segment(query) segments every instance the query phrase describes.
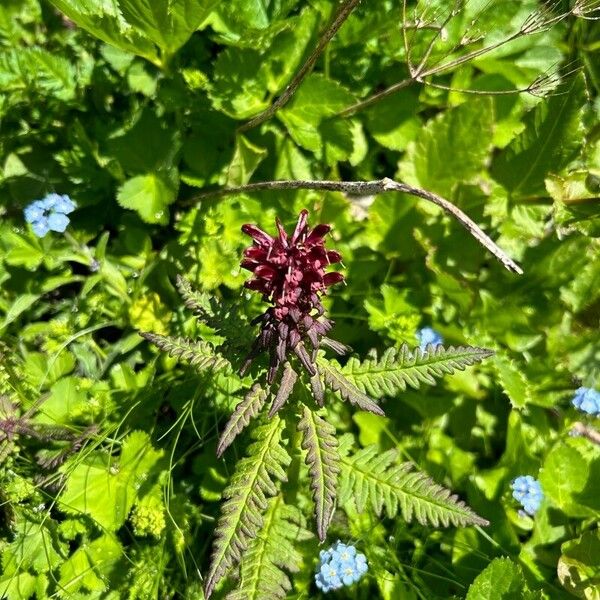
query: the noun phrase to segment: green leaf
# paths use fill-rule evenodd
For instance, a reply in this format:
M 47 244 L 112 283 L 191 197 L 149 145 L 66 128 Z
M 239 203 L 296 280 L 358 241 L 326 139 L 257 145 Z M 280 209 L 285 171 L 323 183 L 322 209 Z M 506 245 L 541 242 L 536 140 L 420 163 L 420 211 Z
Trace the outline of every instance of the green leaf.
M 122 207 L 136 211 L 144 222 L 152 224 L 156 223 L 164 225 L 168 223 L 169 219 L 168 205 L 176 199 L 176 190 L 165 179 L 154 173 L 135 177 L 127 181 L 120 187 L 117 196 L 117 201 Z
M 228 187 L 233 187 L 247 184 L 256 169 L 267 155 L 267 150 L 251 143 L 247 138 L 239 134 L 236 138 L 236 143 L 234 157 L 229 167 L 225 184 Z
M 436 383 L 435 379 L 465 368 L 482 361 L 494 353 L 490 350 L 474 347 L 455 347 L 431 346 L 425 351 L 418 349 L 411 350 L 405 343 L 398 349 L 389 347 L 379 359 L 375 354 L 361 362 L 352 356 L 342 370 L 343 376 L 357 388 L 373 397 L 390 396 L 392 397 L 409 386 L 418 389 L 423 382 L 432 386 Z
M 531 400 L 531 393 L 525 376 L 513 361 L 504 356 L 497 355 L 494 360 L 494 365 L 496 369 L 499 381 L 504 391 L 508 397 L 512 405 L 517 408 L 524 408 Z
M 298 572 L 303 562 L 302 556 L 295 547 L 297 543 L 311 538 L 312 534 L 306 528 L 305 518 L 297 507 L 284 504 L 282 497 L 278 496 L 270 500 L 260 532 L 245 552 L 240 571 L 240 581 L 236 589 L 227 595 L 226 600 L 279 600 L 285 598 L 291 589 L 291 582 L 284 570 L 294 573 Z
M 41 48 L 22 48 L 20 49 L 9 49 L 0 54 L 0 88 L 3 93 L 18 94 L 40 94 L 46 96 L 52 96 L 64 101 L 73 100 L 76 94 L 76 71 L 68 60 L 62 56 L 54 54 Z
M 153 43 L 141 32 L 135 29 L 125 18 L 117 0 L 88 2 L 87 0 L 51 0 L 52 4 L 80 27 L 84 29 L 96 37 L 107 43 L 145 58 L 157 65 L 161 65 L 157 50 Z
M 220 457 L 228 446 L 232 443 L 237 436 L 249 423 L 251 419 L 256 417 L 265 404 L 268 397 L 268 391 L 264 389 L 260 383 L 256 383 L 251 389 L 237 405 L 226 425 L 220 437 L 217 447 L 217 456 Z
M 338 83 L 319 74 L 313 74 L 305 79 L 289 104 L 277 113 L 278 118 L 285 124 L 292 138 L 299 145 L 321 156 L 324 148 L 323 136 L 332 139 L 333 132 L 331 124 L 325 125 L 324 133 L 320 128 L 325 119 L 334 115 L 353 102 L 354 96 Z
M 585 439 L 569 439 L 557 443 L 546 456 L 540 475 L 540 480 L 543 491 L 551 503 L 569 516 L 574 517 L 599 516 L 600 512 L 600 447 L 589 444 Z
M 581 73 L 567 83 L 561 93 L 554 94 L 546 101 L 540 104 L 525 117 L 526 129 L 504 150 L 498 155 L 492 166 L 492 176 L 506 188 L 514 199 L 538 195 L 545 195 L 545 179 L 551 175 L 559 173 L 574 159 L 584 140 L 584 131 L 582 120 L 586 94 L 585 83 Z
M 306 462 L 309 468 L 310 484 L 313 494 L 318 535 L 321 541 L 325 540 L 328 528 L 334 514 L 338 475 L 340 471 L 337 448 L 336 428 L 304 404 L 302 418 L 298 424 L 298 430 L 303 433 L 302 448 L 307 451 Z
M 220 0 L 118 0 L 119 6 L 125 19 L 136 29 L 157 45 L 166 55 L 173 54 L 185 43 L 201 24 Z
M 111 535 L 104 535 L 88 543 L 85 543 L 72 554 L 60 567 L 59 593 L 60 597 L 68 598 L 82 590 L 90 592 L 104 592 L 108 590 L 109 577 L 123 555 L 123 549 L 115 537 Z
M 600 564 L 597 557 L 600 556 L 600 531 L 596 529 L 584 533 L 581 537 L 565 542 L 561 547 L 562 554 L 558 562 L 557 571 L 559 580 L 564 588 L 572 595 L 590 600 L 600 600 Z
M 410 144 L 404 157 L 399 166 L 400 177 L 407 183 L 450 197 L 458 185 L 474 181 L 478 175 L 484 171 L 492 147 L 493 127 L 493 106 L 491 98 L 476 98 L 448 111 L 442 113 L 427 123 L 415 141 Z
M 508 558 L 495 558 L 476 578 L 467 593 L 466 600 L 534 600 L 538 595 L 532 594 L 528 589 L 520 566 L 514 563 Z
M 339 502 L 342 506 L 353 500 L 359 513 L 369 506 L 379 517 L 384 509 L 390 518 L 394 518 L 400 509 L 405 520 L 411 521 L 413 517 L 421 524 L 430 524 L 436 527 L 441 525 L 446 526 L 488 525 L 488 522 L 480 517 L 448 490 L 433 481 L 423 473 L 413 470 L 411 463 L 398 463 L 398 452 L 394 449 L 383 452 L 375 445 L 362 449 L 350 456 L 347 456 L 350 444 L 346 439 L 340 449 L 342 455 L 339 494 Z
M 354 385 L 337 369 L 333 365 L 331 361 L 327 361 L 322 358 L 318 358 L 318 365 L 326 384 L 334 391 L 338 392 L 343 399 L 358 407 L 363 410 L 382 416 L 384 412 L 375 402 Z
M 63 544 L 59 544 L 55 524 L 51 519 L 37 520 L 26 518 L 19 518 L 15 530 L 15 539 L 2 550 L 2 578 L 6 580 L 22 571 L 32 570 L 36 573 L 46 573 L 53 570 L 60 564 L 64 550 Z
M 221 516 L 217 524 L 210 567 L 205 580 L 205 593 L 208 598 L 217 584 L 231 567 L 240 562 L 250 543 L 259 534 L 263 521 L 263 516 L 268 506 L 268 497 L 276 495 L 278 490 L 275 480 L 283 481 L 287 479 L 284 468 L 290 464 L 291 460 L 281 441 L 281 435 L 284 424 L 280 417 L 274 416 L 268 422 L 257 427 L 253 433 L 255 442 L 249 446 L 247 457 L 239 461 L 230 483 L 224 493 L 224 502 L 221 508 Z
M 206 370 L 215 371 L 224 370 L 230 366 L 229 361 L 217 353 L 211 344 L 201 341 L 193 341 L 182 338 L 174 338 L 146 332 L 139 334 L 170 356 L 176 357 L 192 365 L 200 372 Z
M 7 600 L 29 600 L 35 593 L 37 585 L 37 578 L 33 575 L 25 571 L 14 575 L 4 576 L 0 577 L 0 597 Z
M 140 485 L 145 482 L 161 458 L 163 453 L 154 449 L 147 434 L 140 431 L 132 433 L 125 439 L 119 459 L 109 457 L 105 452 L 93 452 L 82 458 L 77 456 L 60 469 L 67 477 L 66 487 L 59 498 L 59 508 L 70 515 L 89 515 L 100 528 L 115 532 L 125 521 L 136 499 Z
M 405 150 L 410 142 L 416 139 L 422 128 L 421 122 L 416 115 L 418 107 L 418 92 L 414 89 L 404 91 L 401 102 L 395 95 L 385 99 L 366 111 L 367 128 L 376 141 L 383 146 L 392 150 L 401 151 Z

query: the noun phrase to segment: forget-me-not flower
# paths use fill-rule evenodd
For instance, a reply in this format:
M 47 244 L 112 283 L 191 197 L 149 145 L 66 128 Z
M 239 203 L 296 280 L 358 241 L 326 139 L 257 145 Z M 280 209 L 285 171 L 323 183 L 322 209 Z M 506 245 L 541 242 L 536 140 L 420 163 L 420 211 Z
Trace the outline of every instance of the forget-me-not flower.
M 443 339 L 440 333 L 430 327 L 425 327 L 416 332 L 416 336 L 419 342 L 419 347 L 422 351 L 426 351 L 428 345 L 431 344 L 435 346 L 443 344 Z
M 544 497 L 540 483 L 533 476 L 518 476 L 511 484 L 513 498 L 522 504 L 524 512 L 531 516 L 537 512 Z
M 322 591 L 326 593 L 332 590 L 339 589 L 344 586 L 349 586 L 356 582 L 365 574 L 368 569 L 366 558 L 363 554 L 357 552 L 355 546 L 343 544 L 339 540 L 331 548 L 320 552 L 320 559 L 315 577 L 316 586 Z
M 573 406 L 585 413 L 596 416 L 600 416 L 600 392 L 592 388 L 580 387 L 576 391 L 572 401 Z
M 75 210 L 76 204 L 66 195 L 61 195 L 54 193 L 50 193 L 40 200 L 37 200 L 28 205 L 24 210 L 25 220 L 31 225 L 34 232 L 40 238 L 45 236 L 49 231 L 53 231 L 63 233 L 70 222 L 68 215 Z

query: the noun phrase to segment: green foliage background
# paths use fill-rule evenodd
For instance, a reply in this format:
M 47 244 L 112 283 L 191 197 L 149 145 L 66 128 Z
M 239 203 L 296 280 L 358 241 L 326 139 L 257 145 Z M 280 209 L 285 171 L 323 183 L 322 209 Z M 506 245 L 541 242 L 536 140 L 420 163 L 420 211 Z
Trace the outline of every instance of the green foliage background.
M 401 1 L 362 0 L 288 104 L 262 125 L 241 133 L 236 128 L 272 104 L 312 50 L 338 4 L 332 0 L 93 0 L 5 0 L 0 7 L 0 412 L 2 431 L 16 434 L 0 441 L 0 596 L 10 600 L 56 598 L 200 598 L 222 491 L 248 440 L 236 441 L 221 460 L 215 454 L 218 434 L 246 386 L 229 374 L 201 375 L 156 352 L 136 333 L 141 330 L 219 340 L 228 335 L 242 354 L 253 340 L 246 323 L 228 315 L 220 332 L 198 324 L 181 304 L 173 282 L 179 273 L 219 301 L 240 300 L 248 316 L 259 314 L 260 304 L 244 295 L 239 260 L 247 241 L 239 229 L 247 221 L 272 231 L 276 214 L 289 226 L 302 207 L 311 210 L 311 221 L 333 224 L 333 245 L 343 254 L 348 284 L 326 298 L 336 337 L 364 357 L 369 350 L 416 343 L 415 330 L 431 324 L 450 344 L 489 347 L 497 354 L 482 365 L 450 376 L 434 388 L 381 390 L 386 418 L 359 411 L 331 396 L 327 413 L 338 434 L 355 433 L 365 453 L 391 451 L 416 464 L 469 503 L 491 525 L 447 530 L 411 523 L 367 503 L 352 512 L 352 495 L 343 479 L 340 499 L 350 516 L 335 516 L 329 538 L 353 541 L 369 560 L 369 576 L 339 597 L 399 599 L 600 598 L 600 446 L 567 434 L 580 415 L 569 403 L 577 386 L 600 386 L 600 226 L 599 25 L 593 14 L 581 10 L 531 35 L 518 33 L 524 20 L 543 5 L 533 0 L 461 3 L 431 47 L 426 64 L 434 68 L 514 34 L 514 40 L 480 56 L 445 68 L 367 107 L 349 113 L 346 109 L 408 76 Z M 304 191 L 264 192 L 195 200 L 199 190 L 276 179 L 374 179 L 389 177 L 438 193 L 464 210 L 524 268 L 524 276 L 507 273 L 461 226 L 421 200 L 395 192 L 367 198 Z M 318 555 L 309 493 L 298 489 L 294 498 L 276 496 L 269 507 L 270 526 L 242 565 L 242 581 L 254 577 L 261 552 L 295 573 L 275 597 L 317 598 L 312 579 Z M 79 204 L 66 237 L 54 233 L 38 240 L 23 221 L 22 207 L 52 191 L 69 194 Z M 449 9 L 446 1 L 409 2 L 407 47 L 414 65 L 424 57 L 436 29 L 416 27 L 416 17 L 440 27 Z M 534 520 L 521 516 L 510 494 L 510 480 L 524 473 L 540 478 L 546 498 Z M 550 94 L 469 94 L 467 89 L 494 92 L 548 85 L 547 72 L 566 75 Z M 270 597 L 260 587 L 272 574 L 264 572 L 253 597 Z M 229 582 L 216 595 L 237 598 Z M 573 8 L 566 2 L 556 2 L 551 15 Z

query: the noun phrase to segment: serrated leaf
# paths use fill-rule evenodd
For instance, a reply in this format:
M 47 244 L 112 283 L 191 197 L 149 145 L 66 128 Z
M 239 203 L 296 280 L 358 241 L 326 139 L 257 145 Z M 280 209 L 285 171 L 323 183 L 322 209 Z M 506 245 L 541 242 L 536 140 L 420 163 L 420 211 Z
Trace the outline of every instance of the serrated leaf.
M 119 189 L 117 195 L 117 201 L 122 207 L 136 211 L 144 222 L 151 224 L 167 224 L 169 220 L 168 205 L 175 201 L 176 191 L 166 179 L 154 173 L 140 175 L 126 181 Z
M 557 571 L 558 577 L 563 587 L 572 595 L 590 600 L 600 600 L 600 564 L 597 558 L 600 554 L 600 531 L 596 529 L 585 533 L 580 537 L 562 544 L 561 549 L 562 554 L 558 562 Z
M 575 157 L 583 142 L 584 131 L 582 121 L 586 97 L 585 83 L 583 75 L 579 74 L 566 84 L 564 89 L 540 104 L 525 117 L 526 129 L 505 149 L 496 157 L 491 170 L 493 177 L 507 189 L 513 198 L 518 198 L 545 194 L 545 179 L 552 173 L 559 173 Z
M 378 415 L 384 415 L 383 410 L 370 398 L 355 386 L 337 369 L 330 362 L 323 359 L 319 358 L 317 362 L 326 384 L 333 390 L 338 392 L 343 399 L 360 408 Z
M 265 404 L 268 396 L 268 390 L 265 390 L 261 384 L 257 383 L 251 389 L 237 405 L 226 425 L 218 443 L 216 451 L 218 457 L 220 457 L 228 446 L 233 442 L 235 438 L 249 423 L 252 418 L 256 417 Z
M 61 565 L 58 596 L 68 599 L 82 589 L 92 592 L 107 592 L 109 575 L 123 555 L 123 549 L 115 537 L 110 535 L 105 535 L 81 546 Z
M 319 128 L 326 118 L 331 117 L 354 101 L 353 95 L 338 83 L 319 74 L 314 74 L 306 78 L 288 105 L 277 113 L 278 118 L 285 124 L 293 140 L 302 147 L 321 155 L 324 149 L 323 132 Z M 324 137 L 332 138 L 331 132 Z
M 503 356 L 496 356 L 494 362 L 498 376 L 498 379 L 505 393 L 508 397 L 512 405 L 517 408 L 524 408 L 531 400 L 531 396 L 529 387 L 526 378 L 513 361 Z
M 421 524 L 430 524 L 436 527 L 441 525 L 448 526 L 487 525 L 487 521 L 476 514 L 463 502 L 448 490 L 433 481 L 426 474 L 413 470 L 411 463 L 398 463 L 398 452 L 394 449 L 382 452 L 374 445 L 360 450 L 351 456 L 343 456 L 341 460 L 341 475 L 339 491 L 339 501 L 342 506 L 353 499 L 359 512 L 370 506 L 379 517 L 384 509 L 390 518 L 394 518 L 400 509 L 405 520 L 411 521 L 413 517 Z M 344 446 L 343 453 L 347 452 L 348 448 Z
M 309 468 L 309 472 L 314 501 L 318 535 L 321 541 L 325 539 L 329 525 L 334 514 L 338 475 L 340 471 L 337 449 L 338 445 L 335 427 L 322 418 L 304 404 L 302 418 L 298 424 L 298 429 L 303 433 L 302 448 L 307 451 L 306 462 Z
M 399 166 L 400 177 L 407 183 L 436 192 L 444 196 L 451 196 L 458 184 L 473 181 L 475 177 L 485 169 L 487 159 L 492 148 L 493 128 L 493 103 L 491 98 L 479 97 L 438 115 L 423 127 L 417 139 L 409 145 L 406 153 Z
M 200 372 L 206 370 L 216 371 L 223 370 L 230 367 L 229 361 L 216 352 L 211 344 L 201 341 L 193 341 L 183 338 L 175 338 L 147 332 L 141 332 L 140 335 L 155 345 L 163 351 L 188 363 L 196 368 Z
M 292 573 L 297 572 L 302 564 L 302 555 L 295 549 L 295 543 L 313 537 L 306 529 L 306 523 L 301 511 L 296 507 L 284 504 L 282 497 L 278 496 L 270 500 L 259 535 L 250 545 L 244 555 L 244 559 L 240 571 L 240 580 L 237 588 L 227 595 L 227 600 L 279 600 L 286 597 L 291 588 L 291 583 L 284 569 Z
M 67 478 L 65 488 L 60 495 L 58 505 L 61 510 L 71 515 L 89 515 L 102 530 L 116 531 L 125 521 L 136 499 L 140 483 L 146 481 L 162 456 L 162 451 L 158 451 L 153 448 L 148 434 L 139 431 L 130 433 L 123 443 L 120 458 L 113 458 L 103 452 L 93 452 L 82 458 L 76 457 L 60 468 Z
M 389 347 L 378 359 L 375 354 L 361 362 L 355 357 L 351 358 L 342 370 L 344 377 L 361 391 L 373 397 L 393 396 L 409 386 L 418 389 L 423 382 L 432 386 L 436 383 L 435 379 L 475 364 L 492 355 L 492 351 L 486 349 L 466 346 L 456 347 L 430 346 L 424 351 L 417 349 L 412 350 L 405 344 L 398 349 Z
M 503 557 L 493 559 L 491 563 L 477 576 L 467 593 L 466 600 L 512 600 L 517 598 L 525 600 L 534 600 L 537 596 L 528 590 L 521 567 L 513 562 L 508 558 Z
M 239 563 L 250 542 L 256 537 L 262 526 L 264 513 L 268 505 L 268 497 L 276 495 L 278 490 L 275 480 L 286 481 L 285 469 L 292 460 L 280 441 L 284 423 L 277 415 L 254 430 L 253 435 L 256 441 L 248 448 L 247 457 L 238 462 L 230 483 L 224 493 L 224 501 L 216 530 L 210 567 L 205 580 L 205 593 L 208 598 L 217 584 L 231 567 Z

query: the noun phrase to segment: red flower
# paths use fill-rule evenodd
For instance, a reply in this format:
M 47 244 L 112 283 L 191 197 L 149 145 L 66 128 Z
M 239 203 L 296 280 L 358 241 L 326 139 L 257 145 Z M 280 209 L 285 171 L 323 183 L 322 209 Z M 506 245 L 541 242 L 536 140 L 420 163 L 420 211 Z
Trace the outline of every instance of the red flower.
M 253 225 L 245 224 L 241 230 L 253 238 L 253 245 L 245 250 L 241 266 L 254 273 L 254 277 L 244 284 L 247 288 L 261 293 L 264 300 L 274 305 L 255 321 L 263 326 L 241 373 L 246 371 L 254 357 L 263 350 L 269 350 L 271 359 L 267 382 L 272 383 L 281 363 L 287 360 L 289 353 L 294 353 L 312 376 L 316 374 L 314 363 L 316 352 L 321 342 L 339 352 L 343 352 L 344 346 L 324 336 L 334 324 L 325 317 L 320 298 L 331 285 L 343 281 L 343 274 L 336 272 L 325 272 L 330 265 L 341 261 L 341 254 L 332 250 L 326 250 L 324 238 L 331 228 L 323 223 L 310 230 L 307 224 L 308 211 L 304 210 L 300 213 L 293 235 L 288 236 L 280 221 L 276 220 L 278 235 L 273 237 Z M 307 339 L 313 349 L 310 355 L 305 346 Z

